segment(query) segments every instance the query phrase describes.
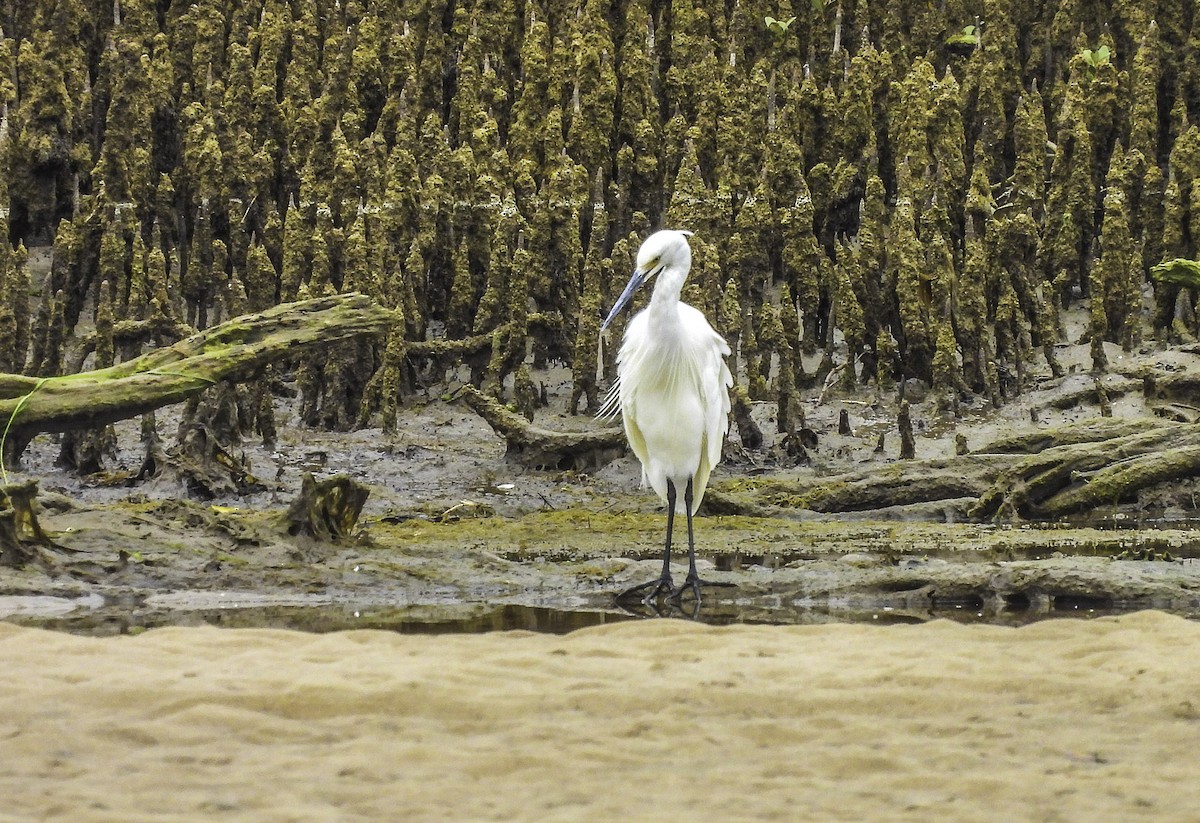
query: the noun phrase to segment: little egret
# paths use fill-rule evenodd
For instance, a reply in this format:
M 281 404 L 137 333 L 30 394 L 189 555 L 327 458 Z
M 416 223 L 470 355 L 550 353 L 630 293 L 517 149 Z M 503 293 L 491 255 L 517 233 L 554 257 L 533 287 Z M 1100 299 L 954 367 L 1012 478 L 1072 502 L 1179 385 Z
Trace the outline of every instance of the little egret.
M 677 600 L 689 587 L 698 602 L 703 581 L 697 573 L 692 518 L 703 497 L 712 468 L 720 461 L 730 408 L 729 390 L 733 380 L 724 358 L 730 354 L 730 348 L 698 309 L 680 301 L 681 291 L 692 264 L 687 231 L 663 230 L 650 235 L 639 248 L 633 275 L 600 329 L 604 330 L 631 300 L 639 286 L 658 275 L 648 306 L 629 320 L 617 359 L 617 378 L 606 397 L 600 414 L 614 415 L 619 407 L 627 438 L 643 469 L 643 485 L 649 484 L 667 504 L 667 533 L 660 578 L 622 593 L 621 598 L 647 591 L 643 601 L 649 605 L 662 596 Z M 670 568 L 674 514 L 686 514 L 690 568 L 683 588 L 674 588 Z M 680 500 L 676 490 L 684 490 Z

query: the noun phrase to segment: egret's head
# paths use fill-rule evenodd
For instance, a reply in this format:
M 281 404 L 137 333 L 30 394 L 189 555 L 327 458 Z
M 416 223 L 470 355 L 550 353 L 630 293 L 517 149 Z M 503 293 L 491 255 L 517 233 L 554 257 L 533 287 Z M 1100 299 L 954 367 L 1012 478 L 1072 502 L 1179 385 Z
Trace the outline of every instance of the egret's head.
M 686 271 L 690 268 L 691 256 L 690 247 L 686 238 L 691 236 L 693 232 L 680 230 L 661 230 L 649 236 L 640 247 L 636 259 L 636 272 L 641 272 L 647 281 L 667 267 L 676 267 Z
M 682 230 L 661 230 L 649 236 L 642 244 L 637 254 L 635 269 L 630 280 L 607 317 L 602 324 L 601 331 L 605 330 L 622 310 L 630 303 L 635 292 L 644 283 L 668 268 L 687 274 L 691 263 L 691 252 L 687 239 L 693 232 Z

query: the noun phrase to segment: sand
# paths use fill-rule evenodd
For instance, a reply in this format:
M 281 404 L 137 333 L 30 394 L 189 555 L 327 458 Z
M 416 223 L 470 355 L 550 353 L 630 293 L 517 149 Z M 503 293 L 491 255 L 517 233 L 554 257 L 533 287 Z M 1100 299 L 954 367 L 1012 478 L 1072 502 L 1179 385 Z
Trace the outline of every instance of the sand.
M 480 820 L 1103 821 L 1194 821 L 1200 818 L 1197 744 L 1200 734 L 1200 624 L 1155 611 L 1113 618 L 1047 621 L 1020 628 L 957 624 L 710 627 L 666 619 L 619 623 L 557 636 L 521 632 L 433 637 L 366 631 L 314 634 L 254 629 L 164 628 L 134 636 L 89 638 L 0 624 L 0 820 L 434 821 Z

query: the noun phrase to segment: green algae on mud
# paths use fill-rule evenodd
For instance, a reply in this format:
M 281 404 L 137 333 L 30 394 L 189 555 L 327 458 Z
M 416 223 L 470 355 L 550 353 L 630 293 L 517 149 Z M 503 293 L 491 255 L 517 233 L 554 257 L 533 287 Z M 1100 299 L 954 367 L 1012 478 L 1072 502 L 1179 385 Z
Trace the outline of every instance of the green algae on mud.
M 354 537 L 337 544 L 287 537 L 280 509 L 257 510 L 173 500 L 48 508 L 43 523 L 63 550 L 54 569 L 0 569 L 0 598 L 56 597 L 74 614 L 46 616 L 47 625 L 149 626 L 200 620 L 244 626 L 226 613 L 231 608 L 324 609 L 310 620 L 289 617 L 296 627 L 321 624 L 340 609 L 401 623 L 406 610 L 434 608 L 452 622 L 507 606 L 617 614 L 616 594 L 656 573 L 665 530 L 661 512 L 620 509 L 623 499 L 600 510 L 580 506 L 505 517 L 477 507 L 460 507 L 447 518 L 392 513 L 367 516 Z M 696 519 L 696 540 L 705 576 L 735 586 L 706 593 L 700 619 L 712 622 L 781 622 L 874 619 L 881 613 L 910 620 L 971 613 L 986 619 L 1033 619 L 1083 607 L 1094 610 L 1154 607 L 1189 614 L 1200 608 L 1200 539 L 1189 529 L 1040 528 L 954 523 L 799 520 L 779 517 L 703 516 Z
M 1089 527 L 1023 526 L 959 523 L 844 521 L 822 519 L 807 521 L 779 517 L 729 516 L 720 515 L 695 518 L 697 554 L 710 559 L 733 554 L 768 553 L 806 559 L 872 552 L 888 559 L 911 555 L 982 561 L 1039 558 L 1053 555 L 1113 557 L 1152 553 L 1182 558 L 1200 557 L 1200 534 L 1185 528 L 1107 529 Z M 536 512 L 518 517 L 487 516 L 442 523 L 412 518 L 399 523 L 376 521 L 367 526 L 372 544 L 380 548 L 456 551 L 475 547 L 515 560 L 575 560 L 604 557 L 650 557 L 660 555 L 665 526 L 662 513 L 570 511 Z

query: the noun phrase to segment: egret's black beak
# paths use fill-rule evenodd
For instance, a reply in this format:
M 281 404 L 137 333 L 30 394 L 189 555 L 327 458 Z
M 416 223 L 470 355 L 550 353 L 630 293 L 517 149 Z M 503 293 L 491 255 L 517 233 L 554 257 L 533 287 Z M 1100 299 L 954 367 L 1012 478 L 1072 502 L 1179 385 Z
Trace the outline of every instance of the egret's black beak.
M 630 302 L 634 294 L 646 279 L 647 275 L 639 269 L 634 271 L 629 281 L 607 317 L 603 322 L 600 329 L 603 333 L 617 316 Z

